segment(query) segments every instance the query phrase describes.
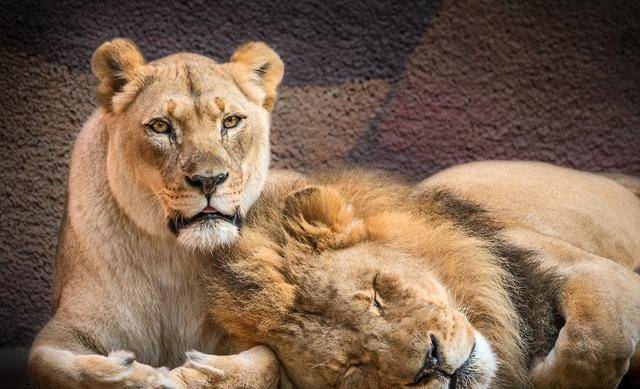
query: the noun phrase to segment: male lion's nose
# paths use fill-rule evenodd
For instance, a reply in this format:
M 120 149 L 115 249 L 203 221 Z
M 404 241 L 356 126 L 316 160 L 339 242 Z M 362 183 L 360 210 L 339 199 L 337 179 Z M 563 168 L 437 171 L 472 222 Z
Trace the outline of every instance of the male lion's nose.
M 436 370 L 440 369 L 441 361 L 441 356 L 439 348 L 439 343 L 437 339 L 434 335 L 430 335 L 431 345 L 427 352 L 424 363 L 422 369 Z
M 421 385 L 433 378 L 439 376 L 447 378 L 450 380 L 449 389 L 455 389 L 458 378 L 458 372 L 463 368 L 469 364 L 469 360 L 475 349 L 475 342 L 472 348 L 470 354 L 466 357 L 464 362 L 459 366 L 443 366 L 443 359 L 442 350 L 440 349 L 441 345 L 436 336 L 430 334 L 431 345 L 427 351 L 423 365 L 418 372 L 411 383 L 405 386 L 416 386 Z
M 187 182 L 191 185 L 195 187 L 200 189 L 205 195 L 210 195 L 215 192 L 216 188 L 227 180 L 229 176 L 228 172 L 217 174 L 210 174 L 194 175 L 187 178 Z

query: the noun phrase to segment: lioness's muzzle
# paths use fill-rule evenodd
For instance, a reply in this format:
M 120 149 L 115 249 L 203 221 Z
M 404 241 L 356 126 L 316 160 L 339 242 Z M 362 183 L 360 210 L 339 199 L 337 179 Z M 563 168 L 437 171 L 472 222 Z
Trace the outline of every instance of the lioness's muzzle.
M 168 223 L 169 228 L 176 236 L 180 230 L 195 223 L 202 221 L 215 220 L 222 220 L 232 224 L 238 227 L 241 227 L 243 222 L 243 216 L 237 211 L 232 215 L 226 215 L 219 212 L 206 213 L 204 212 L 199 213 L 190 218 L 186 218 L 180 215 L 177 216 L 170 219 Z

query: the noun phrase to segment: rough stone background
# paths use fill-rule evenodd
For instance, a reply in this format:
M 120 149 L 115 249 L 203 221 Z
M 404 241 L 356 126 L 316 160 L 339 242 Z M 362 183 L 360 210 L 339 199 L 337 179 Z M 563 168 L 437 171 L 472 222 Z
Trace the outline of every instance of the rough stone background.
M 77 132 L 96 104 L 93 91 L 96 84 L 88 65 L 92 53 L 103 41 L 119 36 L 134 38 L 149 60 L 178 51 L 194 51 L 225 61 L 236 46 L 250 39 L 266 40 L 281 54 L 288 68 L 273 122 L 273 166 L 306 170 L 352 163 L 396 171 L 416 179 L 461 162 L 483 159 L 536 159 L 584 169 L 616 171 L 640 175 L 640 3 L 636 1 L 479 0 L 467 1 L 286 1 L 272 2 L 228 1 L 163 4 L 157 1 L 48 2 L 49 1 L 0 1 L 0 227 L 0 346 L 27 345 L 49 316 L 56 233 L 63 207 L 69 152 Z

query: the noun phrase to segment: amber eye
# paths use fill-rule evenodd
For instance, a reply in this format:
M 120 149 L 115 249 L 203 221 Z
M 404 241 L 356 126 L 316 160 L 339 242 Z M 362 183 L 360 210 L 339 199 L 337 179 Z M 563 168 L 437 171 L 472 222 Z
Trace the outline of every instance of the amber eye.
M 235 127 L 238 126 L 242 119 L 240 116 L 236 115 L 231 115 L 226 117 L 223 121 L 223 125 L 225 129 L 230 129 Z
M 162 119 L 153 119 L 149 124 L 149 126 L 154 132 L 162 134 L 168 132 L 171 128 L 169 124 L 166 120 Z

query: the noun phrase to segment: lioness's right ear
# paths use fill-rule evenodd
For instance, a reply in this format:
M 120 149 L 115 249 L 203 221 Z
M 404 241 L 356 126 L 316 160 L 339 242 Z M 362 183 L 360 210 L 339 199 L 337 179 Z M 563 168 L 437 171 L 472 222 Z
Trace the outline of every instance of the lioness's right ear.
M 92 59 L 92 70 L 94 74 L 98 79 L 100 83 L 97 90 L 97 98 L 99 103 L 108 111 L 112 110 L 112 100 L 115 94 L 121 92 L 126 84 L 132 80 L 137 74 L 140 67 L 144 65 L 145 61 L 137 46 L 132 41 L 124 39 L 115 39 L 111 41 L 103 43 L 94 53 Z
M 263 42 L 250 42 L 237 49 L 230 59 L 234 75 L 238 84 L 248 96 L 269 111 L 274 108 L 277 97 L 277 89 L 284 75 L 284 63 L 275 51 Z

